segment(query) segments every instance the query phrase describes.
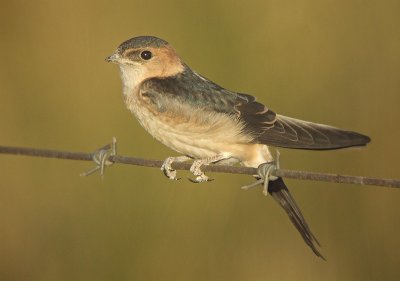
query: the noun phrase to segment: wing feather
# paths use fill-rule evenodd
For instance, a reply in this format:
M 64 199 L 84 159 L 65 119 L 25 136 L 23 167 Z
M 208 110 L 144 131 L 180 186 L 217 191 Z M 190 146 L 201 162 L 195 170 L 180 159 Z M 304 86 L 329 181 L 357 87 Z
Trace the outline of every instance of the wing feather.
M 270 110 L 265 106 L 257 102 L 255 98 L 251 96 L 243 94 L 238 94 L 238 100 L 234 108 L 240 113 L 238 115 L 245 124 L 248 131 L 256 135 L 255 142 L 267 144 L 272 146 L 301 149 L 324 150 L 366 145 L 370 140 L 370 138 L 357 132 L 343 130 L 335 127 L 301 120 L 280 115 Z

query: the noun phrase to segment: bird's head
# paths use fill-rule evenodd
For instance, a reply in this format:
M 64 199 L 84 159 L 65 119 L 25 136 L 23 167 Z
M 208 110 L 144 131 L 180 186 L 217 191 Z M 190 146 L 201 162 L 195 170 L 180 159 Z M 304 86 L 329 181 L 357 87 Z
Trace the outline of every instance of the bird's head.
M 151 36 L 142 36 L 138 37 L 135 37 L 122 43 L 113 54 L 105 59 L 108 62 L 112 62 L 118 64 L 121 70 L 122 79 L 134 79 L 137 84 L 146 79 L 157 77 L 167 77 L 176 75 L 184 70 L 184 65 L 176 52 L 169 43 L 159 38 Z

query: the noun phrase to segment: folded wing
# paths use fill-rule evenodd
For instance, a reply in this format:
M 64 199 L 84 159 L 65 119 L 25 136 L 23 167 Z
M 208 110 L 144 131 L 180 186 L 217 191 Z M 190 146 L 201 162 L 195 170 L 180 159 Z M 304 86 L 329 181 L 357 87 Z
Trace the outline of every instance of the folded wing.
M 348 147 L 365 145 L 370 142 L 370 138 L 357 132 L 343 130 L 331 126 L 309 122 L 280 115 L 270 110 L 265 106 L 257 102 L 253 96 L 242 94 L 238 94 L 235 107 L 237 114 L 242 122 L 244 122 L 246 130 L 255 135 L 254 141 L 258 143 L 262 143 L 274 146 L 299 149 L 322 150 L 336 149 Z

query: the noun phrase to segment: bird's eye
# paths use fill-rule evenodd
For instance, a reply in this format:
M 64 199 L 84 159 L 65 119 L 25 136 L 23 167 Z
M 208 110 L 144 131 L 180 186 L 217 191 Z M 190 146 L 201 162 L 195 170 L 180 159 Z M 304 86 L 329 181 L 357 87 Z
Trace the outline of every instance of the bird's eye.
M 145 60 L 149 60 L 152 56 L 152 53 L 151 52 L 146 50 L 146 51 L 141 52 L 140 57 Z

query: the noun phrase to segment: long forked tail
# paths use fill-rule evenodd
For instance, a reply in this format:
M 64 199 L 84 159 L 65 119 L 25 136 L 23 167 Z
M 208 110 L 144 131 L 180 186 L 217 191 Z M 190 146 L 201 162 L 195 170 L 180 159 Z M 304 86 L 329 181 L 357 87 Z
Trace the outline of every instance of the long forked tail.
M 268 187 L 268 191 L 272 196 L 279 204 L 285 211 L 289 217 L 291 221 L 299 232 L 306 243 L 312 250 L 316 255 L 324 260 L 326 260 L 318 250 L 317 247 L 321 247 L 318 241 L 311 231 L 302 214 L 299 208 L 291 195 L 282 178 L 279 177 L 277 180 L 269 181 Z

